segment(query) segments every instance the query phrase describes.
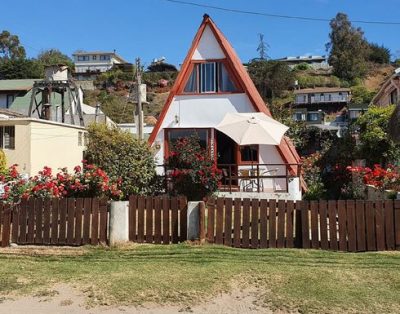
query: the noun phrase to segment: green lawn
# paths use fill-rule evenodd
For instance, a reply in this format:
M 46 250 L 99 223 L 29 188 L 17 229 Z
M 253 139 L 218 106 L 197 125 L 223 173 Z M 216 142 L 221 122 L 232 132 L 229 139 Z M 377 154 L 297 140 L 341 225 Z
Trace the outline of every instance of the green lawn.
M 228 291 L 234 286 L 256 288 L 260 295 L 259 301 L 274 309 L 291 309 L 303 312 L 400 312 L 400 252 L 376 253 L 340 253 L 309 250 L 254 250 L 236 249 L 214 246 L 191 246 L 182 244 L 162 246 L 150 245 L 133 246 L 122 248 L 84 248 L 65 255 L 48 255 L 0 254 L 0 296 L 7 297 L 8 294 L 25 294 L 44 293 L 56 283 L 63 282 L 71 284 L 85 292 L 89 303 L 124 304 L 138 304 L 146 302 L 191 304 L 215 296 L 217 292 Z

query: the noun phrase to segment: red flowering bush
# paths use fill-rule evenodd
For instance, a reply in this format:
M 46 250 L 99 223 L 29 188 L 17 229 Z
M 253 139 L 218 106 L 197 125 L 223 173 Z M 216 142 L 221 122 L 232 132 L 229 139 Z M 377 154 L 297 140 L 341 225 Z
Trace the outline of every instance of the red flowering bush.
M 2 200 L 6 202 L 15 202 L 22 198 L 37 197 L 45 198 L 46 197 L 87 197 L 106 196 L 115 199 L 119 199 L 123 196 L 120 189 L 121 179 L 114 182 L 111 181 L 106 173 L 101 169 L 94 165 L 87 164 L 84 162 L 82 167 L 77 165 L 74 169 L 74 173 L 69 173 L 65 168 L 53 175 L 52 169 L 46 166 L 36 175 L 30 178 L 23 178 L 19 173 L 17 169 L 17 165 L 14 165 L 0 175 L 0 185 L 3 189 L 0 193 Z
M 321 153 L 317 152 L 306 157 L 302 158 L 301 162 L 302 164 L 302 171 L 303 177 L 307 184 L 307 191 L 304 196 L 304 199 L 313 200 L 317 200 L 322 199 L 326 191 L 323 183 L 321 177 L 321 168 L 317 164 L 321 158 Z
M 400 191 L 400 167 L 392 165 L 390 165 L 386 168 L 381 167 L 379 164 L 375 164 L 373 169 L 366 167 L 347 167 L 347 170 L 353 173 L 357 174 L 362 177 L 365 184 L 372 185 L 377 188 L 381 190 L 391 190 Z
M 185 195 L 190 200 L 201 200 L 206 196 L 211 194 L 217 190 L 221 179 L 221 170 L 218 169 L 214 161 L 210 157 L 208 152 L 200 146 L 198 137 L 190 137 L 188 138 L 179 138 L 171 148 L 170 156 L 165 161 L 167 171 L 170 177 L 172 185 L 172 193 Z

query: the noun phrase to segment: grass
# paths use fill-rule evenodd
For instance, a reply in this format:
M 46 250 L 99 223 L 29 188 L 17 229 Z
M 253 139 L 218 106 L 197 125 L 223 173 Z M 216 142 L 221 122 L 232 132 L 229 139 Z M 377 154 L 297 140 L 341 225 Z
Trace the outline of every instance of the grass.
M 59 255 L 44 255 L 0 254 L 0 298 L 12 294 L 39 294 L 60 282 L 73 285 L 85 292 L 90 304 L 140 304 L 145 302 L 190 304 L 211 298 L 218 293 L 231 290 L 233 286 L 243 288 L 249 287 L 255 288 L 259 295 L 260 302 L 273 309 L 297 310 L 303 313 L 316 312 L 360 312 L 364 313 L 387 312 L 400 312 L 400 252 L 374 253 L 341 253 L 310 250 L 256 250 L 234 249 L 216 246 L 193 246 L 183 244 L 166 246 L 148 245 L 140 245 L 121 248 L 86 248 L 82 251 Z

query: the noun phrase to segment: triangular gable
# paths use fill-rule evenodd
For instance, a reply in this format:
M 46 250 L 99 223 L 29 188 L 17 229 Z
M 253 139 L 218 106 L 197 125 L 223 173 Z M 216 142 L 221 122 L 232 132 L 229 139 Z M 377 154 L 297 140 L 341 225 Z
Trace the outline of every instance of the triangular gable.
M 225 37 L 208 15 L 204 15 L 203 20 L 197 32 L 187 55 L 183 63 L 180 71 L 167 99 L 159 118 L 149 139 L 149 144 L 153 143 L 159 131 L 164 119 L 173 99 L 177 92 L 183 89 L 183 84 L 185 84 L 188 73 L 191 69 L 191 60 L 199 57 L 201 53 L 207 51 L 200 43 L 212 42 L 209 35 L 207 41 L 202 41 L 203 34 L 210 31 L 213 33 L 213 37 L 219 45 L 224 57 L 237 78 L 239 83 L 250 100 L 254 107 L 255 111 L 264 113 L 270 116 L 272 116 L 264 101 L 255 86 L 248 73 L 233 48 Z M 300 163 L 300 157 L 288 138 L 284 137 L 277 148 L 281 156 L 286 163 Z M 215 46 L 212 50 L 215 51 Z
M 208 24 L 204 29 L 204 30 L 191 59 L 194 60 L 220 59 L 226 58 L 226 57 L 212 30 Z

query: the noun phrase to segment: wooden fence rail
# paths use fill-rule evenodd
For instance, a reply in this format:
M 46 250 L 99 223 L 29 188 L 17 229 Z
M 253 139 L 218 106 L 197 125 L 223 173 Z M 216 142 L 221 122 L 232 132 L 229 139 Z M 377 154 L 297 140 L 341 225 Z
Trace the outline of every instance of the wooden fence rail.
M 129 240 L 140 243 L 148 243 L 165 244 L 182 242 L 187 240 L 187 201 L 185 197 L 169 197 L 165 196 L 155 197 L 131 196 L 129 200 Z
M 108 224 L 108 200 L 96 198 L 58 199 L 57 198 L 49 199 L 32 198 L 12 206 L 2 204 L 0 208 L 1 245 L 3 247 L 8 246 L 10 242 L 21 244 L 54 245 L 79 245 L 90 244 L 95 245 L 107 242 Z
M 218 198 L 209 200 L 205 216 L 207 226 L 206 238 L 209 243 L 213 243 L 242 248 L 308 248 L 356 252 L 361 251 L 391 250 L 400 249 L 400 201 L 387 200 L 383 201 L 365 201 L 361 200 L 337 201 L 280 201 L 271 200 Z

